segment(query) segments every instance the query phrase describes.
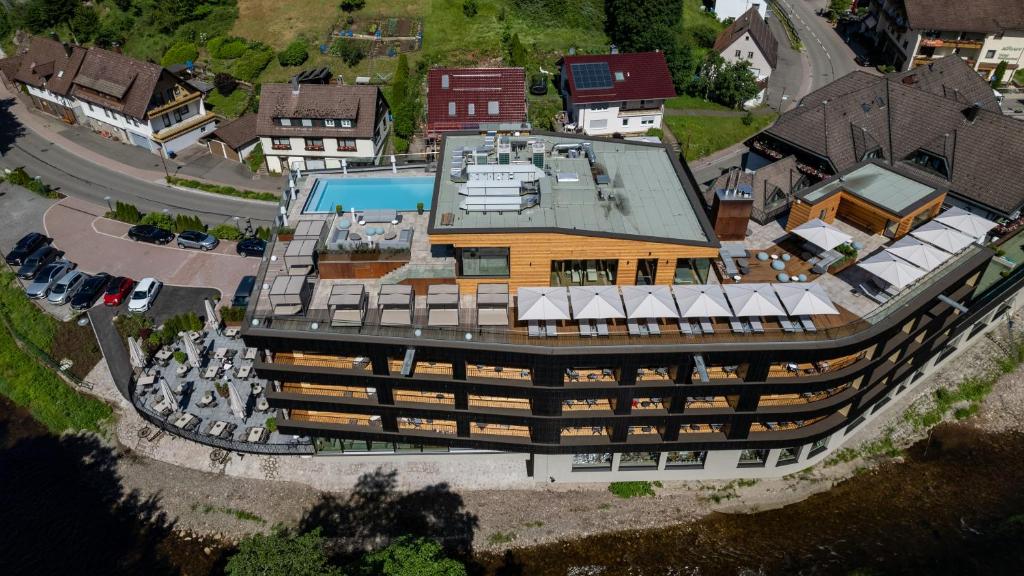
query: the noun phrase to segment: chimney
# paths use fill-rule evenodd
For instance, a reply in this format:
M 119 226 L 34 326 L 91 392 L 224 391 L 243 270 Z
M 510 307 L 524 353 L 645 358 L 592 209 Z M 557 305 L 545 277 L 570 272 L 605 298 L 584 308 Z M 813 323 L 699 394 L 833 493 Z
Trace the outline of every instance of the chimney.
M 973 123 L 976 119 L 981 108 L 979 104 L 977 102 L 971 106 L 962 110 L 962 113 L 968 122 Z
M 610 54 L 614 55 L 619 53 L 618 47 L 614 43 L 610 45 Z
M 63 46 L 64 50 L 66 54 L 69 58 L 72 54 L 72 47 L 69 43 L 65 42 L 64 41 Z
M 291 80 L 292 88 L 292 95 L 298 95 L 300 91 L 300 85 L 297 76 L 293 76 Z

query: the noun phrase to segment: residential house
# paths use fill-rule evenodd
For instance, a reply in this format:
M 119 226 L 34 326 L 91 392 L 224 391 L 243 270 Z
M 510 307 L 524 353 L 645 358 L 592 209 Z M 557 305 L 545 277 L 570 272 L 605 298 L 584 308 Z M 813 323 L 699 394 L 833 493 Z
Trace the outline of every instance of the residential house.
M 234 120 L 220 125 L 206 140 L 210 153 L 215 157 L 221 157 L 238 162 L 243 162 L 256 147 L 259 143 L 259 137 L 257 133 L 257 114 L 249 112 Z
M 978 0 L 969 3 L 969 8 L 962 2 L 955 0 L 872 0 L 864 27 L 874 36 L 876 45 L 883 58 L 882 62 L 893 65 L 898 71 L 904 71 L 952 54 L 965 60 L 970 67 L 987 79 L 991 78 L 1000 61 L 1006 61 L 1007 69 L 1002 81 L 1007 81 L 1024 62 L 1024 2 L 999 0 Z
M 289 168 L 308 170 L 341 167 L 344 159 L 347 165 L 375 163 L 380 157 L 390 125 L 387 103 L 378 87 L 367 85 L 301 84 L 294 80 L 289 84 L 263 84 L 257 121 L 257 133 L 260 138 L 270 172 L 280 172 Z
M 158 65 L 133 59 L 111 51 L 98 48 L 89 48 L 72 82 L 71 95 L 80 103 L 85 123 L 94 129 L 156 153 L 172 157 L 181 150 L 195 143 L 203 136 L 216 128 L 216 116 L 205 109 L 202 93 Z
M 77 104 L 69 94 L 72 86 L 72 81 L 87 50 L 81 47 L 66 45 L 50 38 L 42 37 L 30 37 L 27 49 L 10 58 L 4 59 L 3 63 L 4 75 L 10 81 L 23 88 L 33 106 L 70 124 L 78 123 L 78 118 L 76 114 Z
M 559 63 L 561 70 L 561 87 L 568 117 L 578 131 L 589 135 L 642 134 L 648 130 L 661 128 L 665 100 L 676 95 L 664 54 L 660 52 L 618 53 L 613 49 L 612 53 L 592 55 L 571 55 L 563 57 Z
M 703 0 L 703 5 L 706 11 L 712 12 L 720 19 L 726 19 L 730 18 L 737 19 L 743 14 L 749 10 L 754 9 L 763 19 L 766 15 L 767 0 Z
M 994 220 L 1016 220 L 1024 207 L 1024 180 L 1019 176 L 1024 162 L 1024 142 L 1019 121 L 1002 114 L 989 85 L 961 58 L 947 57 L 910 71 L 880 76 L 857 71 L 805 96 L 798 107 L 781 115 L 774 125 L 755 136 L 750 143 L 757 152 L 774 160 L 795 154 L 799 170 L 816 180 L 825 180 L 862 162 L 876 160 L 915 180 L 949 191 L 944 201 Z
M 764 19 L 754 8 L 745 12 L 724 30 L 715 41 L 714 50 L 730 63 L 745 61 L 750 63 L 750 68 L 757 80 L 762 91 L 748 104 L 753 105 L 762 102 L 769 77 L 777 66 L 778 56 L 778 42 Z
M 523 68 L 433 68 L 428 72 L 427 115 L 427 137 L 436 137 L 447 131 L 482 130 L 508 131 L 529 130 L 529 124 L 526 95 L 526 74 Z

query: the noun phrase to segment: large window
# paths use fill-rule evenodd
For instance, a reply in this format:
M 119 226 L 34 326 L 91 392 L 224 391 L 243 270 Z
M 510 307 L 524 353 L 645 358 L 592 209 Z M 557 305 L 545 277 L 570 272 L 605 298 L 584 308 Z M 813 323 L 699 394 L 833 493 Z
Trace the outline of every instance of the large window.
M 706 284 L 710 269 L 710 260 L 705 258 L 691 259 L 682 258 L 677 260 L 673 281 L 674 284 Z
M 465 248 L 457 250 L 457 257 L 459 264 L 459 276 L 482 277 L 508 277 L 510 273 L 509 266 L 509 248 Z
M 769 451 L 765 449 L 749 449 L 741 451 L 738 463 L 738 467 L 762 467 L 766 464 Z
M 572 457 L 572 471 L 586 471 L 611 470 L 612 457 L 612 453 L 585 453 L 583 454 L 574 454 Z
M 277 150 L 289 150 L 291 147 L 290 140 L 289 138 L 275 137 L 272 140 L 272 149 Z
M 551 286 L 557 286 L 614 285 L 617 272 L 618 260 L 560 260 L 551 262 Z
M 619 469 L 656 469 L 658 465 L 659 452 L 627 452 L 621 454 Z
M 304 138 L 305 145 L 305 149 L 309 151 L 323 151 L 324 147 L 323 138 Z
M 703 468 L 707 453 L 706 451 L 672 451 L 667 452 L 666 463 L 666 468 Z

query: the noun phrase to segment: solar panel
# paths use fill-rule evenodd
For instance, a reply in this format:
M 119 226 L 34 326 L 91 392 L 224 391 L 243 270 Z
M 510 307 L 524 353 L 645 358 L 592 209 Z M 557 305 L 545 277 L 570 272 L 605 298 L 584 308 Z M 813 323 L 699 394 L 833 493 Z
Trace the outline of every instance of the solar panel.
M 611 73 L 607 62 L 596 62 L 592 63 L 579 63 L 571 65 L 573 77 L 575 81 L 575 85 L 577 89 L 604 89 L 611 88 L 613 84 Z

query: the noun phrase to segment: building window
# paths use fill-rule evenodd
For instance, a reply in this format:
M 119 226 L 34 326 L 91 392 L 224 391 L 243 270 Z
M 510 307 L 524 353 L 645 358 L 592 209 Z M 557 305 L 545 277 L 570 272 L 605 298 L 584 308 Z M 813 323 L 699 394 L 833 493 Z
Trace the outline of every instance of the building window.
M 765 449 L 749 449 L 741 451 L 737 467 L 745 468 L 764 467 L 767 461 L 769 450 Z
M 810 449 L 808 456 L 811 457 L 816 455 L 822 452 L 827 448 L 830 437 L 831 436 L 827 436 L 818 440 L 817 440 L 811 444 Z
M 174 113 L 176 122 L 181 122 L 183 118 L 188 112 L 188 104 L 175 110 Z
M 489 101 L 487 105 L 487 111 L 488 115 L 497 116 L 500 112 L 499 101 Z
M 949 180 L 949 175 L 947 163 L 945 158 L 924 150 L 919 149 L 910 158 L 911 162 L 928 170 L 940 175 Z
M 656 469 L 658 465 L 659 452 L 629 452 L 621 454 L 619 470 L 632 469 Z
M 353 120 L 344 119 L 340 121 L 340 127 L 345 128 L 351 128 L 353 125 Z
M 455 116 L 457 111 L 456 108 L 456 104 L 453 100 L 448 103 L 448 115 L 451 116 Z
M 781 449 L 776 466 L 782 466 L 795 463 L 799 460 L 800 451 L 800 447 L 790 447 Z
M 996 52 L 996 50 L 988 50 L 986 53 L 985 58 L 987 59 L 991 59 L 995 58 Z
M 742 56 L 742 52 L 740 49 L 736 49 L 734 55 L 737 58 L 741 58 Z
M 652 117 L 644 117 L 640 120 L 641 125 L 653 125 L 654 123 L 654 118 Z
M 555 286 L 611 285 L 614 285 L 617 272 L 618 260 L 559 260 L 551 262 L 551 276 L 550 285 Z
M 705 258 L 697 258 L 693 259 L 681 258 L 676 260 L 676 267 L 673 279 L 673 284 L 705 284 L 709 275 L 711 263 L 709 259 Z
M 272 140 L 272 149 L 277 150 L 291 150 L 290 138 L 286 138 L 274 137 Z
M 820 219 L 824 220 L 826 216 L 827 212 L 825 209 L 821 209 L 819 213 L 819 219 Z
M 611 471 L 612 453 L 585 453 L 583 454 L 574 454 L 572 458 L 572 471 Z
M 467 106 L 467 114 L 471 116 L 476 114 L 475 113 L 475 103 L 468 103 Z
M 166 113 L 165 113 L 161 116 L 162 122 L 163 120 L 164 127 L 168 127 L 172 124 L 171 122 L 170 115 Z
M 464 248 L 456 250 L 460 276 L 477 277 L 508 277 L 510 273 L 509 260 L 509 248 L 489 247 L 487 248 Z
M 707 451 L 671 451 L 666 453 L 666 468 L 703 468 L 706 460 Z
M 629 124 L 630 119 L 628 118 L 623 118 L 622 121 L 622 126 L 628 126 Z
M 334 119 L 324 119 L 323 122 L 325 127 L 335 127 L 336 123 Z
M 748 59 L 752 60 L 754 56 L 754 54 L 752 51 L 748 51 L 747 56 Z
M 323 138 L 304 138 L 306 151 L 323 151 L 324 149 Z
M 607 128 L 607 119 L 601 119 L 599 120 L 591 120 L 588 125 L 589 129 L 596 130 L 602 130 Z
M 356 139 L 337 139 L 337 151 L 356 151 Z
M 313 124 L 312 119 L 304 118 L 305 119 L 301 119 L 301 125 L 304 127 L 312 127 Z
M 290 118 L 279 118 L 278 121 L 281 126 L 289 127 L 292 125 L 291 120 Z

